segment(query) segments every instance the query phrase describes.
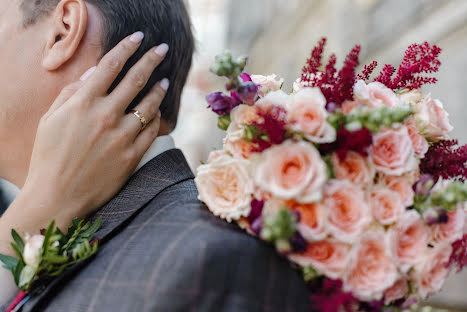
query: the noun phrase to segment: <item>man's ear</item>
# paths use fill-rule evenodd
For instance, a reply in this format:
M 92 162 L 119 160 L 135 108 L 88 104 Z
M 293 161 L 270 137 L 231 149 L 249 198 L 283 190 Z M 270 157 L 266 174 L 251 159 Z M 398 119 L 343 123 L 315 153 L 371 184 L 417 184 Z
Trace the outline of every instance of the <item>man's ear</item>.
M 88 12 L 84 0 L 61 0 L 51 15 L 50 19 L 51 27 L 48 36 L 47 44 L 45 48 L 44 55 L 42 62 L 42 66 L 47 70 L 52 71 L 59 68 L 71 59 L 78 49 L 86 31 L 88 19 Z

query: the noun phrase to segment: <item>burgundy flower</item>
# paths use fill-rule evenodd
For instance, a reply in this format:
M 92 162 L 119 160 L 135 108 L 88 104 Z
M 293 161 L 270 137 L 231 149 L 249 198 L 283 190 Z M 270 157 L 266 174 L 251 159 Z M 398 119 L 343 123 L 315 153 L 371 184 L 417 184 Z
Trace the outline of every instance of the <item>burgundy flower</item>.
M 287 139 L 286 120 L 287 113 L 285 109 L 276 105 L 271 107 L 259 109 L 258 114 L 262 118 L 261 122 L 256 122 L 252 125 L 258 129 L 258 130 L 255 136 L 252 141 L 257 147 L 253 152 L 262 152 L 269 147 L 283 143 Z
M 462 271 L 463 268 L 467 266 L 467 234 L 462 237 L 463 238 L 453 243 L 453 250 L 449 263 L 449 267 L 456 267 L 458 273 Z
M 464 181 L 467 177 L 467 169 L 466 165 L 467 159 L 467 145 L 457 147 L 458 143 L 458 140 L 446 140 L 432 144 L 420 165 L 420 171 L 423 173 L 432 175 L 434 180 L 436 181 L 440 178 L 448 179 L 459 178 Z
M 237 88 L 237 93 L 238 97 L 241 101 L 250 105 L 253 105 L 258 93 L 258 86 L 253 82 L 246 82 L 239 86 L 238 90 Z
M 359 301 L 350 293 L 343 292 L 343 284 L 341 280 L 336 280 L 324 279 L 322 282 L 317 284 L 312 287 L 312 291 L 313 293 L 311 299 L 314 310 L 322 312 L 334 312 L 345 311 L 349 312 L 354 311 L 355 306 L 358 306 Z
M 305 252 L 308 246 L 308 243 L 304 238 L 299 232 L 296 232 L 292 238 L 290 242 L 292 247 L 292 251 L 296 253 Z
M 349 151 L 353 151 L 357 152 L 363 156 L 368 156 L 368 148 L 372 143 L 372 135 L 370 131 L 366 128 L 362 128 L 361 130 L 353 131 L 349 131 L 342 127 L 337 133 L 337 137 L 335 142 L 327 144 L 323 144 L 320 146 L 320 150 L 325 153 L 329 153 L 336 152 L 339 158 L 343 161 L 346 157 Z
M 221 92 L 213 92 L 206 97 L 207 102 L 210 103 L 208 107 L 212 109 L 216 114 L 221 115 L 229 115 L 232 109 L 240 104 L 235 98 L 228 96 Z
M 249 215 L 248 218 L 249 223 L 251 224 L 262 215 L 263 208 L 265 203 L 261 200 L 253 199 L 251 202 L 251 210 Z

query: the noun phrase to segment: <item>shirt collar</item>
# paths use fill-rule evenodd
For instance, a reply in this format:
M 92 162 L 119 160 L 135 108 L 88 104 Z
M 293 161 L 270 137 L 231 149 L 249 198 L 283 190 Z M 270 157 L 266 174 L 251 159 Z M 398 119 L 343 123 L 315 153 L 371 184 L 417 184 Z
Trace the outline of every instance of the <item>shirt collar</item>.
M 161 136 L 156 139 L 149 148 L 147 152 L 144 155 L 141 161 L 138 165 L 135 171 L 135 172 L 142 168 L 142 167 L 154 158 L 159 155 L 167 151 L 175 148 L 175 144 L 173 138 L 169 135 L 164 135 L 166 136 Z

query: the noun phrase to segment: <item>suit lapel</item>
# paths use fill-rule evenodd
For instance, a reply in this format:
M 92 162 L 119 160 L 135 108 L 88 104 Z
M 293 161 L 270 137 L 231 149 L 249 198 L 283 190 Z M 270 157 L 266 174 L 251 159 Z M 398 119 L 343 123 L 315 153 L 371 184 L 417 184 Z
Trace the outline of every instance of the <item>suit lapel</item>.
M 102 225 L 100 230 L 96 234 L 103 244 L 112 237 L 113 234 L 124 228 L 129 220 L 149 203 L 154 198 L 165 189 L 186 180 L 194 178 L 193 174 L 190 169 L 181 151 L 176 149 L 172 149 L 158 156 L 152 160 L 131 177 L 128 182 L 116 197 L 115 197 L 96 213 L 91 219 L 94 221 L 98 216 L 102 217 Z M 72 267 L 61 276 L 57 278 L 42 291 L 40 295 L 35 296 L 26 303 L 22 310 L 24 312 L 31 312 L 52 298 L 54 294 L 60 291 L 60 286 L 62 285 L 82 268 L 86 266 L 93 259 L 76 265 Z M 95 256 L 99 257 L 99 253 Z

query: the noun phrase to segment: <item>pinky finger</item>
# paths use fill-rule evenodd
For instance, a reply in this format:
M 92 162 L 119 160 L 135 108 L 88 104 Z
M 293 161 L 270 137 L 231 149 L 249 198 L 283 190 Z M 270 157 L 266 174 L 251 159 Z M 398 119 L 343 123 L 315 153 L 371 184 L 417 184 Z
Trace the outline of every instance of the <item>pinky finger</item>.
M 136 139 L 133 146 L 136 150 L 137 155 L 141 158 L 147 151 L 158 135 L 160 127 L 160 123 L 161 117 L 159 112 L 156 117 L 151 121 L 145 129 L 141 131 L 141 132 Z

